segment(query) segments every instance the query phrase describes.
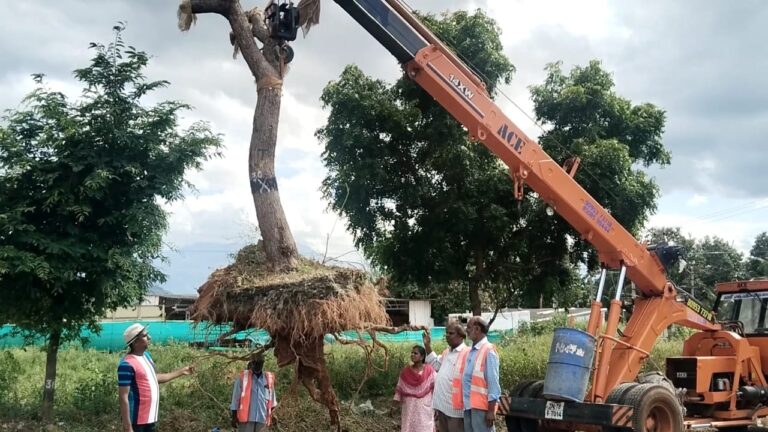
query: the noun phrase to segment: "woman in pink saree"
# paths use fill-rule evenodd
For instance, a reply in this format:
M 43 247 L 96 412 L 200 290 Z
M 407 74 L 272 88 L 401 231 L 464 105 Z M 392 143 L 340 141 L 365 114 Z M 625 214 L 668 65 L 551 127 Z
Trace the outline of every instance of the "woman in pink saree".
M 404 367 L 400 375 L 395 391 L 394 400 L 401 404 L 401 432 L 434 432 L 434 418 L 432 404 L 432 394 L 434 387 L 435 372 L 431 366 L 424 363 L 426 353 L 424 348 L 417 345 L 411 349 L 411 358 L 412 364 Z

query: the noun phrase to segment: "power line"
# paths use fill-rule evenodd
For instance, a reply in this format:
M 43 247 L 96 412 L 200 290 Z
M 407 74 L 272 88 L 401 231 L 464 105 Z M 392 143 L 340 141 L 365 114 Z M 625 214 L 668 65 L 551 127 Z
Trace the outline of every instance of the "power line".
M 726 218 L 739 213 L 743 211 L 746 212 L 760 209 L 768 206 L 768 200 L 764 199 L 756 199 L 746 203 L 742 203 L 699 215 L 697 216 L 691 216 L 682 220 L 682 224 L 689 223 L 703 223 L 709 220 L 714 220 L 721 217 Z M 758 204 L 756 207 L 749 207 L 753 205 Z

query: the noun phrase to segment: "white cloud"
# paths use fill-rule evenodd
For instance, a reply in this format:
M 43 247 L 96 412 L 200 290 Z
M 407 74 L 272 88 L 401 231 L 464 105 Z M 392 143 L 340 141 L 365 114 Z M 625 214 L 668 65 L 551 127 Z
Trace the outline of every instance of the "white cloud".
M 687 205 L 693 207 L 699 206 L 708 202 L 709 200 L 707 196 L 702 195 L 698 194 L 694 194 L 691 198 L 689 198 L 686 202 Z
M 688 195 L 681 193 L 675 193 L 661 199 L 660 206 L 661 211 L 651 217 L 648 226 L 653 227 L 680 227 L 683 234 L 700 239 L 707 236 L 712 237 L 716 236 L 725 240 L 746 255 L 758 234 L 767 230 L 764 216 L 768 211 L 768 199 L 749 200 L 743 199 L 724 198 L 719 196 L 705 196 L 694 194 Z M 693 206 L 697 210 L 690 210 Z M 691 206 L 691 202 L 697 203 Z
M 497 0 L 488 2 L 488 10 L 491 16 L 496 19 L 503 31 L 502 40 L 505 45 L 511 45 L 521 41 L 525 41 L 531 34 L 544 28 L 556 28 L 576 37 L 584 36 L 590 39 L 611 38 L 624 38 L 629 36 L 630 31 L 619 23 L 613 13 L 610 2 L 606 0 L 568 1 L 544 0 Z

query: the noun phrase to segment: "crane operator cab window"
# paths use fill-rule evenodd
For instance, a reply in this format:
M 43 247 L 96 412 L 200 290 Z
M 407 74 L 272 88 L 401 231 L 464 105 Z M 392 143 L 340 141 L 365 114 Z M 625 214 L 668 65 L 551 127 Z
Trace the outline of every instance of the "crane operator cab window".
M 749 292 L 727 293 L 721 294 L 716 301 L 714 308 L 719 322 L 732 322 L 743 327 L 744 335 L 761 335 L 768 336 L 768 323 L 766 323 L 766 309 L 768 305 L 768 291 L 764 292 Z

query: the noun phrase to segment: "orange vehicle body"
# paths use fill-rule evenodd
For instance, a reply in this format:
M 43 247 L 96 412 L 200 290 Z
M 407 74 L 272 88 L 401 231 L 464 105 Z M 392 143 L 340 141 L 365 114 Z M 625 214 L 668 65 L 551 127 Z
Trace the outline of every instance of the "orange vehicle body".
M 606 320 L 602 322 L 602 303 L 599 297 L 594 301 L 587 329 L 598 341 L 591 384 L 584 403 L 605 406 L 605 400 L 620 384 L 633 382 L 657 340 L 671 324 L 677 324 L 699 330 L 685 342 L 682 356 L 671 360 L 667 368 L 694 367 L 696 373 L 678 370 L 674 379 L 690 381 L 680 404 L 690 405 L 693 414 L 685 418 L 685 428 L 708 425 L 714 427 L 751 425 L 759 417 L 766 415 L 760 402 L 739 400 L 737 390 L 743 385 L 765 387 L 768 402 L 768 385 L 765 378 L 768 365 L 768 339 L 748 337 L 722 325 L 696 301 L 685 297 L 669 280 L 659 256 L 637 240 L 573 178 L 577 163 L 562 167 L 506 116 L 491 98 L 481 80 L 398 0 L 334 0 L 401 62 L 406 75 L 417 83 L 465 127 L 471 138 L 483 144 L 507 165 L 517 197 L 522 197 L 523 185 L 528 186 L 595 248 L 603 269 L 621 269 L 621 275 L 616 297 L 611 301 Z M 681 430 L 677 425 L 651 414 L 638 421 L 632 410 L 641 408 L 614 404 L 607 413 L 613 417 L 610 430 Z M 624 330 L 618 335 L 621 308 L 620 295 L 625 272 L 640 294 L 634 301 L 632 314 Z M 554 422 L 538 420 L 524 430 L 596 430 L 601 428 L 587 422 Z M 718 293 L 768 291 L 768 282 L 718 285 Z M 630 418 L 634 423 L 621 423 Z M 713 390 L 713 378 L 718 387 Z

